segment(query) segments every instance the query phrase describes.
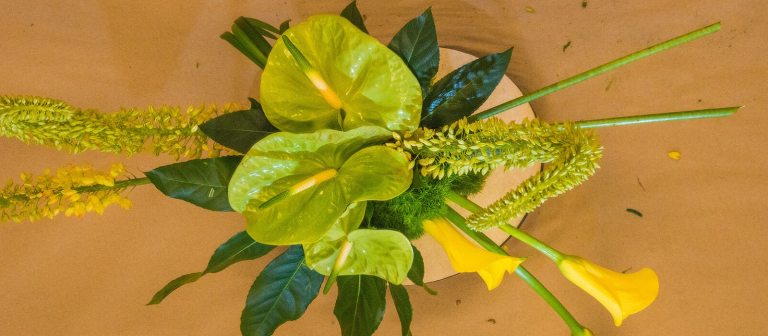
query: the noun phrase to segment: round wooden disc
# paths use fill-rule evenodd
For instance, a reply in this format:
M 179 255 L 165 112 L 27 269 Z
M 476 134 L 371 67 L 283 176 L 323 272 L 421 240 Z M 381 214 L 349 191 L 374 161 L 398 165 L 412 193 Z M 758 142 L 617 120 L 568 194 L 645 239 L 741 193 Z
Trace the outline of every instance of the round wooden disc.
M 486 206 L 498 199 L 540 170 L 541 165 L 537 164 L 526 168 L 505 170 L 500 168 L 492 172 L 483 190 L 479 193 L 470 198 L 481 206 Z M 456 274 L 451 265 L 447 256 L 438 243 L 427 234 L 413 243 L 418 248 L 422 255 L 425 263 L 425 282 L 437 281 Z M 456 50 L 441 48 L 440 53 L 440 66 L 436 78 L 441 78 L 458 67 L 477 59 L 475 56 Z M 477 111 L 482 111 L 520 96 L 523 94 L 519 89 L 509 78 L 505 76 L 490 97 Z M 500 119 L 507 121 L 519 121 L 536 118 L 529 104 L 525 104 L 498 115 Z M 493 229 L 485 232 L 497 245 L 503 243 L 509 236 L 499 229 Z M 509 223 L 518 226 L 522 221 L 522 215 Z M 468 215 L 466 211 L 456 208 L 462 215 Z

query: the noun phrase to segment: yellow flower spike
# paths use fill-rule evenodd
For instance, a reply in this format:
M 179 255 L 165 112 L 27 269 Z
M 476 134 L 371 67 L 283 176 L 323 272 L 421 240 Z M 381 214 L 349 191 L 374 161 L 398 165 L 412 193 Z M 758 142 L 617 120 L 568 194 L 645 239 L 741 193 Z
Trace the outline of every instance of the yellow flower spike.
M 499 286 L 504 276 L 504 272 L 512 274 L 515 270 L 525 259 L 507 256 L 490 252 L 476 245 L 467 239 L 450 223 L 446 220 L 441 218 L 430 220 L 423 221 L 424 230 L 436 240 L 443 248 L 448 256 L 455 271 L 464 273 L 473 272 L 477 272 L 486 284 L 489 291 L 494 289 Z
M 625 274 L 607 269 L 576 256 L 564 256 L 558 263 L 558 267 L 564 276 L 570 281 L 592 296 L 604 306 L 612 316 L 616 326 L 620 326 L 625 318 L 646 308 L 656 299 L 659 289 L 659 281 L 655 272 L 647 267 L 633 273 Z

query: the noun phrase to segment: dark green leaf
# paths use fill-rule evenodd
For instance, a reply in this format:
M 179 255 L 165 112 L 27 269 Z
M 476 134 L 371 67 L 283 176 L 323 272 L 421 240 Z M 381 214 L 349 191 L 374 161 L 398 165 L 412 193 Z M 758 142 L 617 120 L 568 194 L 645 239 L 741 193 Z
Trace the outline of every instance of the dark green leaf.
M 241 318 L 241 333 L 245 336 L 253 336 L 272 335 L 276 328 L 286 322 L 298 319 L 305 311 L 308 305 L 314 300 L 318 293 L 324 277 L 305 266 L 302 246 L 291 246 L 282 254 L 273 260 L 262 272 L 252 285 Z
M 276 36 L 270 33 L 279 34 L 279 29 L 267 23 L 257 19 L 245 17 L 242 17 L 245 21 L 259 33 L 264 36 L 272 39 L 276 39 Z
M 266 56 L 261 53 L 258 49 L 254 50 L 247 47 L 240 42 L 235 35 L 229 32 L 224 32 L 220 37 L 234 47 L 262 69 L 264 68 L 266 61 Z
M 166 297 L 178 288 L 186 284 L 197 281 L 199 279 L 203 276 L 203 272 L 195 272 L 197 273 L 192 273 L 181 276 L 171 281 L 154 295 L 150 302 L 146 305 L 153 305 L 161 303 Z
M 436 30 L 431 10 L 431 7 L 422 14 L 409 22 L 394 36 L 388 47 L 399 55 L 412 71 L 419 82 L 423 93 L 426 94 L 433 78 L 437 72 L 439 64 L 439 48 L 437 40 Z
M 338 295 L 334 310 L 334 314 L 339 322 L 343 336 L 371 336 L 381 323 L 384 314 L 386 303 L 386 281 L 374 276 L 360 275 L 356 276 L 342 276 L 337 279 L 338 289 Z
M 290 29 L 290 22 L 291 20 L 289 19 L 280 24 L 279 31 L 280 35 L 281 34 L 287 30 L 289 27 Z
M 414 246 L 412 246 L 413 250 L 413 260 L 412 265 L 407 275 L 410 280 L 416 285 L 420 286 L 425 289 L 428 293 L 436 296 L 437 292 L 433 290 L 426 285 L 423 280 L 424 276 L 424 265 L 423 258 L 419 250 Z
M 251 110 L 260 110 L 263 114 L 263 110 L 261 104 L 255 98 L 251 98 L 249 97 L 248 99 L 251 104 Z
M 481 106 L 494 90 L 504 75 L 508 65 L 512 50 L 512 48 L 500 53 L 488 55 L 465 65 L 450 73 L 440 80 L 431 88 L 424 101 L 422 115 L 422 126 L 434 128 L 449 124 L 462 118 L 470 115 Z
M 229 156 L 216 158 L 192 160 L 160 167 L 146 173 L 146 175 L 155 186 L 167 196 L 187 201 L 198 206 L 215 211 L 232 211 L 227 196 L 227 188 L 231 177 L 241 160 L 242 156 Z
M 266 60 L 273 47 L 266 41 L 265 36 L 274 39 L 277 37 L 272 33 L 279 33 L 278 29 L 260 20 L 244 17 L 240 17 L 235 21 L 231 27 L 232 31 L 223 33 L 220 37 L 228 42 L 246 56 L 263 69 L 266 63 Z
M 275 246 L 262 244 L 254 241 L 245 231 L 236 234 L 218 248 L 211 257 L 207 266 L 203 273 L 215 273 L 223 270 L 229 266 L 237 262 L 247 260 L 253 260 L 263 256 L 270 252 Z
M 267 25 L 267 24 L 255 19 L 239 17 L 232 26 L 232 33 L 245 45 L 251 43 L 257 47 L 265 57 L 269 55 L 272 47 L 266 40 L 264 36 L 275 38 L 274 35 L 270 34 L 267 30 L 263 29 L 263 25 Z M 273 28 L 275 32 L 278 29 Z
M 252 106 L 250 110 L 238 111 L 221 115 L 206 122 L 200 125 L 200 129 L 209 137 L 218 143 L 241 153 L 246 153 L 257 142 L 268 135 L 280 131 L 272 125 L 266 117 L 259 103 L 255 100 L 251 100 Z
M 344 8 L 340 15 L 348 20 L 363 32 L 368 33 L 364 23 L 364 19 L 362 15 L 357 8 L 356 1 L 352 1 L 349 5 Z
M 170 282 L 163 288 L 154 295 L 149 305 L 158 304 L 171 293 L 181 286 L 198 280 L 204 275 L 208 273 L 216 273 L 235 263 L 240 261 L 256 259 L 266 254 L 272 250 L 275 246 L 266 245 L 255 242 L 245 231 L 236 234 L 223 244 L 218 247 L 210 259 L 206 268 L 203 272 L 193 273 L 188 274 L 175 279 Z
M 401 323 L 402 336 L 410 336 L 411 334 L 410 328 L 413 312 L 408 293 L 405 287 L 401 285 L 391 285 L 390 283 L 389 287 L 392 298 Z

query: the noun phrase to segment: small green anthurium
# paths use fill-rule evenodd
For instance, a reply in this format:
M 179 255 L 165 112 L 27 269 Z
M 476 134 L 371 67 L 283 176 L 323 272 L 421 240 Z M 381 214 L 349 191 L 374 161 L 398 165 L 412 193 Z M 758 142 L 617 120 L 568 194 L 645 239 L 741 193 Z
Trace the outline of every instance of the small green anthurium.
M 345 213 L 351 204 L 371 200 L 386 200 L 396 197 L 408 188 L 412 179 L 412 174 L 407 157 L 402 153 L 380 144 L 392 137 L 392 132 L 377 126 L 363 126 L 346 132 L 334 130 L 320 130 L 313 133 L 298 134 L 283 132 L 273 134 L 256 143 L 244 157 L 231 178 L 228 190 L 230 204 L 233 209 L 244 214 L 247 220 L 247 231 L 254 240 L 263 244 L 278 245 L 311 244 L 320 240 Z
M 346 19 L 335 15 L 317 15 L 296 26 L 289 28 L 274 45 L 261 79 L 261 98 L 265 114 L 272 124 L 283 131 L 302 133 L 323 129 L 347 130 L 366 125 L 380 126 L 393 131 L 413 131 L 419 126 L 422 104 L 422 98 L 419 82 L 399 56 L 372 37 L 361 31 Z
M 322 239 L 314 243 L 304 245 L 307 266 L 319 273 L 330 277 L 325 288 L 329 288 L 336 276 L 353 275 L 371 275 L 379 277 L 393 284 L 401 284 L 406 277 L 413 260 L 413 249 L 408 238 L 398 231 L 390 230 L 358 229 L 365 214 L 366 202 L 358 202 L 350 205 L 345 212 L 326 234 Z

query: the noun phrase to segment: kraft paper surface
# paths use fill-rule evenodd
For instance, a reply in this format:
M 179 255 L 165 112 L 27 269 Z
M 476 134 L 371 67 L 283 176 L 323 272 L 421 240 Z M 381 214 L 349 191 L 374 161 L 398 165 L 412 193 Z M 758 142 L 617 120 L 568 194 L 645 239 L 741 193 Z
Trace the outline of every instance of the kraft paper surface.
M 601 305 L 559 275 L 553 264 L 531 249 L 512 241 L 506 244 L 511 254 L 530 257 L 524 264 L 554 292 L 580 322 L 599 335 L 763 335 L 768 327 L 768 272 L 765 239 L 768 235 L 768 105 L 768 23 L 768 1 L 699 0 L 599 1 L 558 0 L 514 1 L 504 0 L 358 1 L 370 33 L 385 43 L 409 20 L 432 5 L 441 45 L 481 56 L 515 46 L 508 74 L 524 94 L 626 54 L 718 21 L 723 27 L 719 33 L 629 65 L 533 102 L 531 107 L 542 120 L 557 121 L 745 105 L 736 115 L 727 118 L 598 129 L 605 152 L 599 171 L 588 182 L 538 208 L 522 225 L 528 232 L 555 247 L 619 271 L 651 267 L 658 273 L 661 285 L 658 301 L 617 328 Z M 215 247 L 243 228 L 244 219 L 235 213 L 213 213 L 165 196 L 149 185 L 131 190 L 132 210 L 109 208 L 105 214 L 22 223 L 0 223 L 0 335 L 239 335 L 240 314 L 250 285 L 270 258 L 240 263 L 181 288 L 157 306 L 145 306 L 156 290 L 177 276 L 202 270 Z M 38 95 L 61 99 L 74 106 L 109 112 L 124 107 L 240 102 L 256 94 L 259 69 L 218 37 L 239 15 L 252 16 L 277 25 L 288 17 L 296 23 L 314 13 L 339 13 L 347 1 L 201 1 L 80 1 L 2 0 L 4 12 L 0 25 L 0 94 Z M 414 335 L 569 335 L 566 325 L 521 280 L 509 275 L 499 288 L 489 293 L 477 274 L 461 274 L 430 284 L 440 294 L 432 297 L 417 287 L 408 287 L 414 309 Z M 75 155 L 1 138 L 0 178 L 18 180 L 20 172 L 37 172 L 71 163 L 88 163 L 101 168 L 118 161 L 137 174 L 171 162 L 173 158 L 143 154 L 129 157 L 91 152 Z M 337 335 L 339 326 L 332 314 L 336 291 L 318 297 L 301 319 L 280 327 L 276 335 Z M 391 301 L 377 335 L 400 335 L 400 326 Z M 666 153 L 680 151 L 681 159 L 673 160 Z

